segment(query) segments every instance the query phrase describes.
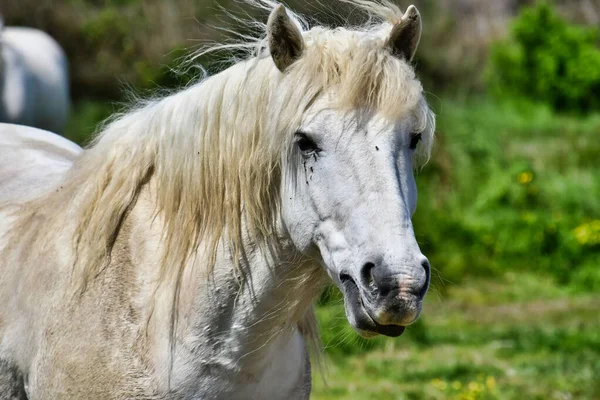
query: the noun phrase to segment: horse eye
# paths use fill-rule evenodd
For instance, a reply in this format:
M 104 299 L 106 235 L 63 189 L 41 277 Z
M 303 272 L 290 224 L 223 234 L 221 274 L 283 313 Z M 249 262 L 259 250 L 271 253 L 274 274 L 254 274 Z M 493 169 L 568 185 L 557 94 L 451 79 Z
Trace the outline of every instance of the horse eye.
M 319 149 L 315 142 L 304 133 L 298 132 L 300 133 L 296 133 L 296 143 L 299 148 L 301 151 L 306 153 L 318 151 Z
M 411 135 L 410 148 L 411 150 L 415 150 L 419 141 L 421 140 L 422 136 L 422 134 L 420 133 L 414 133 Z

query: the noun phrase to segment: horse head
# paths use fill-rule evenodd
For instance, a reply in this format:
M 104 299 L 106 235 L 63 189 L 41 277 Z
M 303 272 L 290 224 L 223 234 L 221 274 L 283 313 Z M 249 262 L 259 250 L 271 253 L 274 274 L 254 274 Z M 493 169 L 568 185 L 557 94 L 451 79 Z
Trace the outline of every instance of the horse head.
M 319 260 L 331 278 L 343 292 L 347 318 L 358 333 L 366 337 L 378 334 L 397 336 L 418 317 L 430 280 L 430 264 L 418 247 L 411 221 L 417 202 L 417 192 L 413 171 L 419 156 L 429 152 L 433 134 L 433 117 L 423 98 L 422 89 L 409 64 L 415 53 L 421 34 L 421 19 L 413 5 L 396 21 L 357 40 L 349 31 L 339 30 L 322 33 L 302 32 L 299 22 L 289 17 L 282 5 L 272 12 L 267 26 L 269 50 L 275 65 L 291 85 L 301 80 L 330 75 L 308 104 L 295 131 L 286 157 L 282 193 L 282 209 L 284 223 L 298 251 Z M 314 71 L 307 65 L 316 65 Z

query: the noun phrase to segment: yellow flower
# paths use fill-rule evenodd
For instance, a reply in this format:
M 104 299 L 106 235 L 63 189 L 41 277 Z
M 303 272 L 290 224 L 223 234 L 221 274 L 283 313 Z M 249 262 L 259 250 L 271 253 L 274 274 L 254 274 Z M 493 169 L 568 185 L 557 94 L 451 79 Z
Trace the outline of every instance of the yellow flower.
M 590 233 L 586 225 L 582 225 L 575 228 L 573 232 L 576 239 L 580 244 L 585 245 L 589 240 Z
M 461 382 L 459 381 L 453 381 L 451 385 L 451 387 L 455 390 L 460 390 L 462 386 Z
M 482 386 L 479 382 L 471 381 L 473 382 L 469 382 L 468 387 L 469 390 L 473 392 L 478 392 L 482 390 Z
M 445 390 L 447 387 L 448 386 L 446 382 L 440 379 L 436 378 L 431 381 L 431 384 L 438 389 L 443 390 Z
M 523 172 L 518 175 L 518 179 L 519 183 L 524 185 L 532 182 L 533 178 L 533 173 L 528 171 L 529 172 Z
M 496 384 L 495 378 L 492 376 L 488 376 L 486 379 L 485 383 L 486 387 L 490 390 L 492 390 L 495 388 Z
M 600 244 L 600 220 L 595 220 L 589 223 L 585 223 L 575 228 L 573 231 L 575 238 L 581 245 L 588 245 L 592 246 L 595 245 Z

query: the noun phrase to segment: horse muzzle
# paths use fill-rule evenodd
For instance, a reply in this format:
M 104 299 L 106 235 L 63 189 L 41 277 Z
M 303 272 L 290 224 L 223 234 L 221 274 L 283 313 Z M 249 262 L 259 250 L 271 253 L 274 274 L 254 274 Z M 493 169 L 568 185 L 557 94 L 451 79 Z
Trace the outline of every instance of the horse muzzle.
M 428 289 L 430 278 L 430 270 L 428 261 L 424 261 L 422 264 L 423 270 L 414 276 L 405 274 L 383 276 L 376 271 L 373 265 L 366 265 L 361 271 L 361 276 L 357 281 L 347 274 L 340 274 L 340 279 L 344 295 L 346 312 L 349 322 L 362 337 L 370 337 L 380 334 L 393 337 L 400 336 L 404 331 L 406 326 L 416 321 L 422 309 L 422 301 Z

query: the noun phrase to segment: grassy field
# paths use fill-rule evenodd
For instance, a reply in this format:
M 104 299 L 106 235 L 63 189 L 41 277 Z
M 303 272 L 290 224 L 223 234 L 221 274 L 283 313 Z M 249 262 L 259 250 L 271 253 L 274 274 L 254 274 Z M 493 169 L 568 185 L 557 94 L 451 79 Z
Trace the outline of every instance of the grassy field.
M 420 322 L 408 329 L 402 337 L 394 339 L 380 339 L 372 344 L 361 343 L 350 331 L 342 311 L 336 304 L 319 308 L 319 315 L 328 353 L 325 383 L 317 372 L 314 377 L 315 385 L 313 399 L 521 399 L 600 399 L 600 296 L 592 293 L 573 294 L 571 290 L 554 284 L 552 280 L 525 273 L 509 273 L 497 279 L 466 279 L 458 285 L 450 285 L 444 295 L 430 293 Z

